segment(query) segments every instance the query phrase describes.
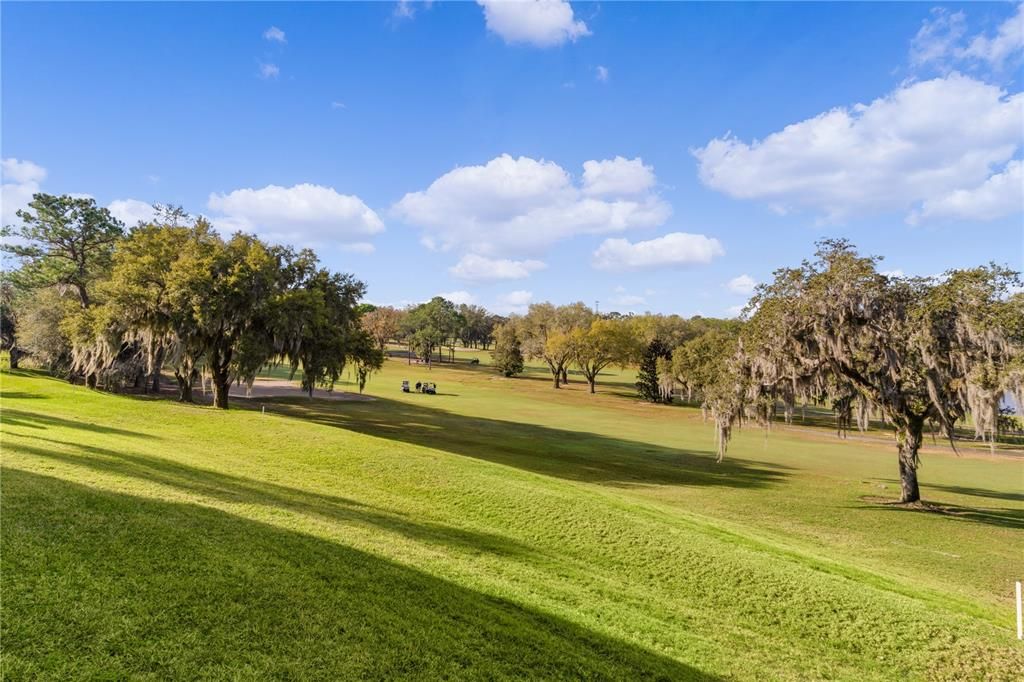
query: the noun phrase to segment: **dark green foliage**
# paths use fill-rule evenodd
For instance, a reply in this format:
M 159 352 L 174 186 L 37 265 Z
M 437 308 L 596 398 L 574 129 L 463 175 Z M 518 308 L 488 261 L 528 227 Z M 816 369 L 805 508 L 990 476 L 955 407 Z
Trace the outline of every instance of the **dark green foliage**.
M 491 354 L 493 359 L 495 369 L 508 378 L 522 373 L 524 369 L 524 358 L 520 341 L 516 333 L 514 325 L 506 323 L 496 327 L 494 331 L 494 348 Z
M 30 289 L 54 286 L 67 287 L 74 290 L 83 309 L 90 305 L 91 285 L 98 279 L 104 276 L 109 268 L 115 244 L 124 234 L 124 227 L 106 208 L 98 207 L 93 198 L 74 198 L 67 195 L 57 196 L 39 193 L 34 195 L 28 210 L 18 210 L 17 215 L 23 223 L 20 227 L 3 227 L 3 237 L 16 237 L 20 242 L 13 243 L 6 238 L 2 248 L 21 262 L 21 267 L 11 274 L 17 286 Z
M 13 370 L 18 368 L 19 349 L 17 343 L 17 312 L 14 304 L 15 290 L 8 277 L 8 273 L 0 272 L 0 350 L 8 351 L 10 366 Z
M 459 306 L 459 313 L 462 317 L 463 322 L 458 335 L 463 344 L 468 347 L 481 347 L 486 350 L 493 340 L 495 327 L 505 320 L 499 316 L 490 314 L 483 306 L 463 304 Z
M 412 348 L 425 360 L 429 363 L 434 350 L 438 350 L 438 360 L 442 361 L 440 348 L 454 343 L 465 321 L 452 302 L 437 295 L 428 302 L 415 307 L 409 311 L 404 320 L 405 335 L 410 340 Z
M 162 365 L 173 367 L 182 401 L 191 401 L 191 386 L 203 368 L 212 379 L 215 406 L 227 408 L 229 385 L 235 381 L 250 382 L 265 364 L 287 361 L 294 373 L 302 368 L 302 388 L 311 394 L 316 385 L 331 389 L 351 360 L 357 362 L 362 383 L 380 363 L 378 351 L 365 350 L 372 344 L 361 326 L 357 305 L 365 287 L 351 276 L 322 270 L 313 251 L 267 245 L 254 236 L 239 233 L 224 241 L 203 218 L 185 226 L 180 214 L 173 221 L 139 226 L 117 244 L 109 279 L 99 287 L 108 300 L 76 316 L 71 325 L 75 365 L 86 372 L 110 374 L 116 366 L 145 363 L 155 391 Z
M 299 257 L 304 261 L 296 279 L 281 296 L 276 324 L 279 338 L 289 339 L 285 352 L 290 361 L 293 374 L 302 367 L 302 388 L 311 396 L 316 385 L 331 389 L 339 378 L 356 345 L 367 349 L 373 345 L 367 333 L 360 327 L 356 306 L 365 289 L 364 285 L 352 277 L 315 268 L 315 256 L 309 251 Z
M 654 403 L 666 402 L 659 385 L 658 359 L 666 359 L 671 357 L 671 349 L 662 341 L 656 338 L 649 343 L 644 350 L 638 371 L 636 385 L 641 398 L 646 401 Z

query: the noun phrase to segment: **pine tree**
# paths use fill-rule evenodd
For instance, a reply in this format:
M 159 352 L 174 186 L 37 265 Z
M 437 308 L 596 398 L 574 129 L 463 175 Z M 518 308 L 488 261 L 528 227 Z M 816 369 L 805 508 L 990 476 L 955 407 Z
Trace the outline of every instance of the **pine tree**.
M 641 398 L 649 402 L 659 403 L 665 401 L 660 389 L 657 362 L 659 358 L 671 358 L 671 349 L 659 339 L 654 339 L 647 346 L 643 354 L 637 377 L 636 385 Z

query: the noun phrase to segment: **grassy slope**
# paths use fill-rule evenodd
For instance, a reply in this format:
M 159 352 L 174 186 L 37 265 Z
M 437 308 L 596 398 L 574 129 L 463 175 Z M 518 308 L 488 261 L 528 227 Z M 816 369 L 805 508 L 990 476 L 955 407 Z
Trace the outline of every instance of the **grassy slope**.
M 540 677 L 695 677 L 778 678 L 1009 677 L 1024 664 L 1024 650 L 1011 640 L 1010 577 L 1021 569 L 1021 461 L 925 453 L 924 495 L 962 512 L 954 516 L 899 511 L 863 502 L 862 495 L 894 495 L 892 452 L 875 444 L 841 443 L 801 433 L 742 433 L 722 466 L 711 462 L 712 434 L 693 411 L 637 404 L 612 394 L 588 396 L 577 383 L 556 395 L 542 379 L 503 380 L 479 370 L 431 369 L 442 396 L 399 394 L 400 379 L 426 379 L 427 370 L 392 361 L 369 388 L 382 398 L 372 403 L 276 401 L 266 416 L 95 394 L 48 378 L 3 375 L 3 664 L 8 675 L 82 676 L 369 677 L 509 676 L 526 671 Z

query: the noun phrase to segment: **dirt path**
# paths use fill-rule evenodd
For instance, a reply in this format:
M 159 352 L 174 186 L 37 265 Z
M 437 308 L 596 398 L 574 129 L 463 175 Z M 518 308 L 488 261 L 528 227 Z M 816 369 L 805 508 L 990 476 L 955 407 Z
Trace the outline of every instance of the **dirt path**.
M 306 398 L 307 394 L 300 389 L 296 383 L 281 379 L 269 379 L 257 378 L 250 391 L 245 385 L 232 385 L 229 392 L 231 398 L 251 399 L 289 397 Z M 321 389 L 315 389 L 312 397 L 316 399 L 347 401 L 371 401 L 375 399 L 366 395 L 344 391 L 328 391 Z

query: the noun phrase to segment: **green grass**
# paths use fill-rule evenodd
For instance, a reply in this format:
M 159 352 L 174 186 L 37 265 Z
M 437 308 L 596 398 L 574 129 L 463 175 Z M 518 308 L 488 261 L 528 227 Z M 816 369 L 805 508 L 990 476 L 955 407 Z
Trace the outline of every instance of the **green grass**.
M 724 463 L 713 463 L 713 432 L 693 409 L 642 404 L 627 398 L 630 373 L 610 373 L 593 397 L 578 380 L 556 393 L 540 370 L 510 381 L 468 364 L 427 368 L 392 359 L 368 387 L 376 402 L 266 400 L 267 414 L 241 408 L 227 413 L 165 401 L 100 394 L 27 372 L 2 374 L 2 667 L 8 678 L 412 679 L 509 677 L 635 679 L 1013 679 L 1024 665 L 1024 649 L 1013 637 L 1012 581 L 1022 573 L 1024 508 L 1022 459 L 973 453 L 959 458 L 938 446 L 923 454 L 923 495 L 948 513 L 901 510 L 874 500 L 897 495 L 894 452 L 883 443 L 838 440 L 823 432 L 777 429 L 767 437 L 755 428 L 740 433 Z M 441 395 L 401 394 L 401 379 L 437 381 Z

